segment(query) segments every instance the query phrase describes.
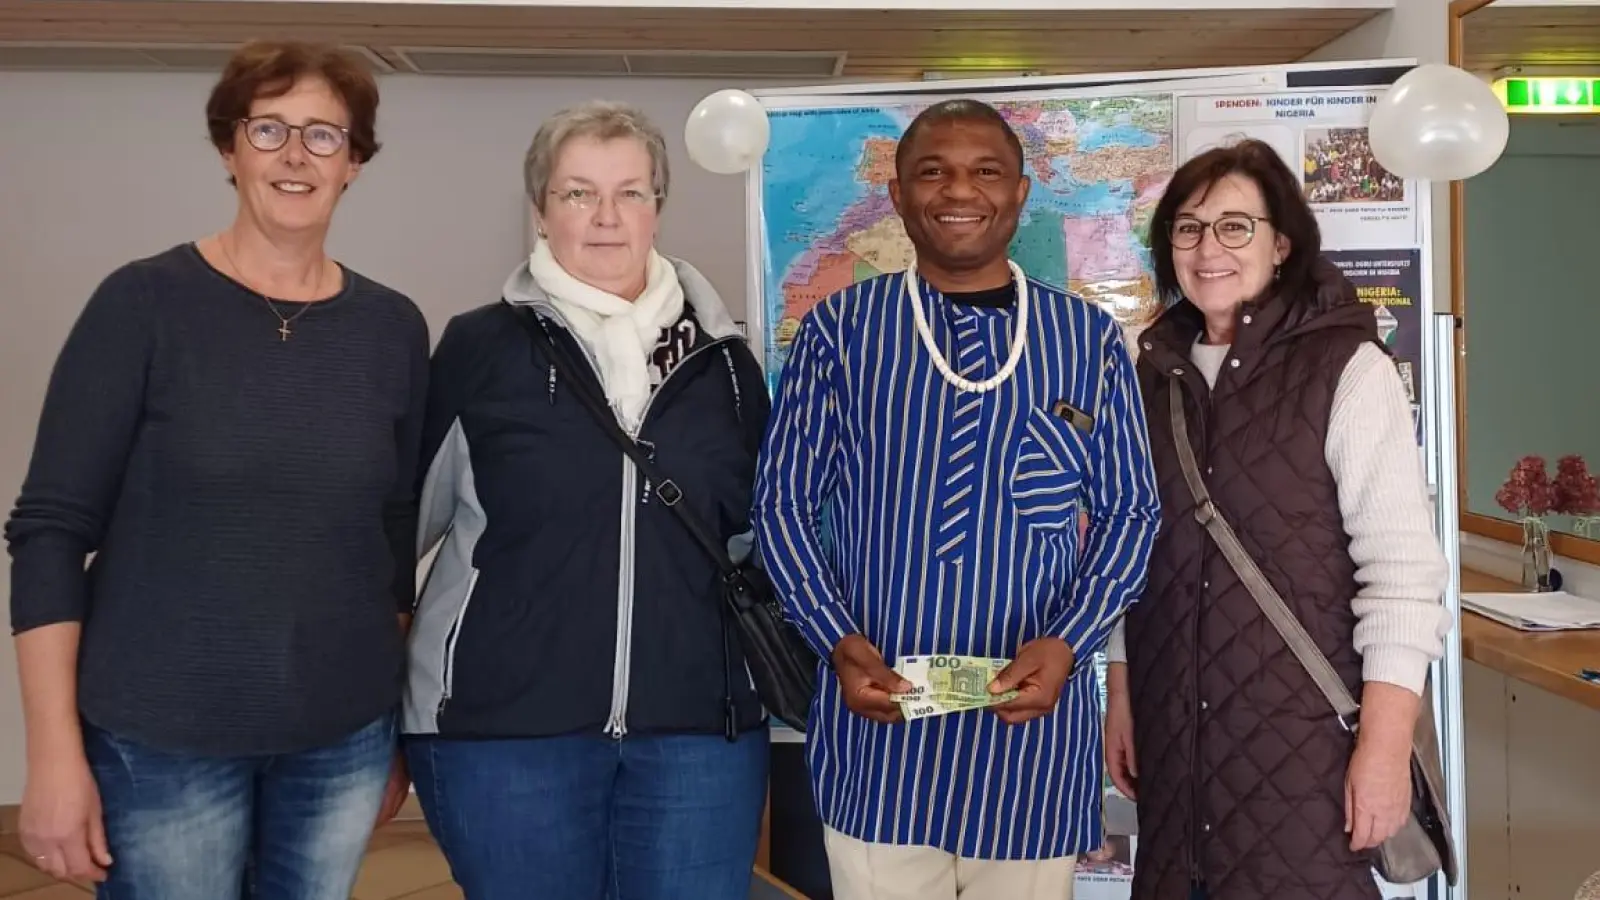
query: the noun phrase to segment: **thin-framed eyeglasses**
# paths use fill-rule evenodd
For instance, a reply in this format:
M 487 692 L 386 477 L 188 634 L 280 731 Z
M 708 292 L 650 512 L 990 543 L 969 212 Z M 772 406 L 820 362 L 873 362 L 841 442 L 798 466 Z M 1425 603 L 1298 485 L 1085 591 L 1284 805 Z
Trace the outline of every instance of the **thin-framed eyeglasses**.
M 1189 215 L 1179 216 L 1173 222 L 1170 229 L 1170 241 L 1174 249 L 1189 250 L 1199 246 L 1207 229 L 1211 230 L 1218 244 L 1229 249 L 1240 249 L 1250 244 L 1256 233 L 1258 223 L 1271 221 L 1267 218 L 1240 213 L 1223 215 L 1211 223 Z
M 321 157 L 333 156 L 345 145 L 349 129 L 326 122 L 314 121 L 301 125 L 292 125 L 272 117 L 256 117 L 237 120 L 244 125 L 246 139 L 251 146 L 260 151 L 267 152 L 278 150 L 286 144 L 292 132 L 299 132 L 302 144 L 309 153 Z
M 599 191 L 588 188 L 575 187 L 563 190 L 550 190 L 548 193 L 570 208 L 581 211 L 590 211 L 599 205 L 603 197 Z M 661 192 L 632 188 L 620 190 L 613 197 L 613 201 L 617 208 L 630 211 L 641 211 L 647 209 L 654 209 L 661 197 Z

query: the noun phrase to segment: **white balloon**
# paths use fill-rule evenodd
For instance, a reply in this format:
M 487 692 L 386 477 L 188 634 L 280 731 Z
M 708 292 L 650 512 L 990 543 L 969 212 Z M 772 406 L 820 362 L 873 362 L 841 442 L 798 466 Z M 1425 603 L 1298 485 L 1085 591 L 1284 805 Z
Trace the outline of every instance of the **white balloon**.
M 1379 100 L 1368 124 L 1370 145 L 1375 158 L 1388 171 L 1405 178 L 1435 181 L 1465 180 L 1490 168 L 1504 152 L 1509 136 L 1509 117 L 1488 84 L 1460 67 L 1442 64 L 1427 64 L 1416 67 L 1397 80 Z
M 767 150 L 770 138 L 770 124 L 766 111 L 756 98 L 743 90 L 725 89 L 711 94 L 700 101 L 689 115 L 685 129 L 685 140 L 690 158 L 705 169 L 718 174 L 732 174 L 746 171 L 756 164 Z

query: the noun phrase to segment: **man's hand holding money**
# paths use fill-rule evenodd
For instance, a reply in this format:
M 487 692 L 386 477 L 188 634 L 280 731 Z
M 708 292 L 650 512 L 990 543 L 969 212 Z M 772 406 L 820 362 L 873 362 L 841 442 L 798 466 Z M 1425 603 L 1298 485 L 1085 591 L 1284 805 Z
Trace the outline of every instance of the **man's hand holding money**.
M 839 680 L 842 698 L 851 711 L 866 718 L 886 724 L 890 724 L 902 721 L 901 707 L 891 697 L 911 689 L 911 683 L 887 666 L 881 654 L 868 639 L 859 634 L 852 634 L 837 643 L 833 653 L 834 666 Z
M 1007 724 L 1018 725 L 1051 713 L 1055 709 L 1066 680 L 1071 673 L 1075 662 L 1073 650 L 1065 641 L 1056 637 L 1046 637 L 1031 641 L 1021 647 L 1013 661 L 996 676 L 989 689 L 993 695 L 1017 691 L 1015 698 L 994 707 L 993 711 Z

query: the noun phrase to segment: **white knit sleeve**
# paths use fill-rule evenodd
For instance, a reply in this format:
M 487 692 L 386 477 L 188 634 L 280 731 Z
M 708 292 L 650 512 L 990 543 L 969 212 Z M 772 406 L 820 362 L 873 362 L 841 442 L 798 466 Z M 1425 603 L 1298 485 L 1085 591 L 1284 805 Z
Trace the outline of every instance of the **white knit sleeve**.
M 1110 634 L 1105 651 L 1108 663 L 1127 663 L 1126 648 L 1125 618 L 1118 620 Z
M 1352 605 L 1358 620 L 1354 634 L 1355 649 L 1362 654 L 1364 680 L 1396 684 L 1421 694 L 1430 663 L 1442 656 L 1451 621 L 1442 601 L 1448 582 L 1447 562 L 1434 530 L 1424 471 L 1408 399 L 1394 363 L 1377 347 L 1366 343 L 1357 350 L 1342 373 L 1333 401 L 1325 453 L 1334 478 L 1359 588 Z

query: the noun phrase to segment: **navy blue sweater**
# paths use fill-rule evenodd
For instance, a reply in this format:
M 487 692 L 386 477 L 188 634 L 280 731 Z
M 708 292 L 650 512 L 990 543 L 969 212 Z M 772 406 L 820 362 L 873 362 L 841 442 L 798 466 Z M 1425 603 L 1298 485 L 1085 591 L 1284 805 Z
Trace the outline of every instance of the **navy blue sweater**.
M 81 622 L 80 709 L 90 722 L 134 740 L 175 751 L 214 754 L 287 752 L 332 741 L 397 705 L 403 680 L 403 649 L 396 613 L 409 611 L 414 593 L 415 469 L 426 390 L 429 337 L 425 319 L 409 299 L 346 269 L 343 291 L 304 310 L 286 341 L 266 300 L 214 269 L 190 243 L 116 269 L 95 290 L 64 345 L 49 382 L 30 467 L 5 533 L 12 556 L 11 623 L 14 633 L 60 622 Z M 286 317 L 300 310 L 280 300 L 276 308 Z

